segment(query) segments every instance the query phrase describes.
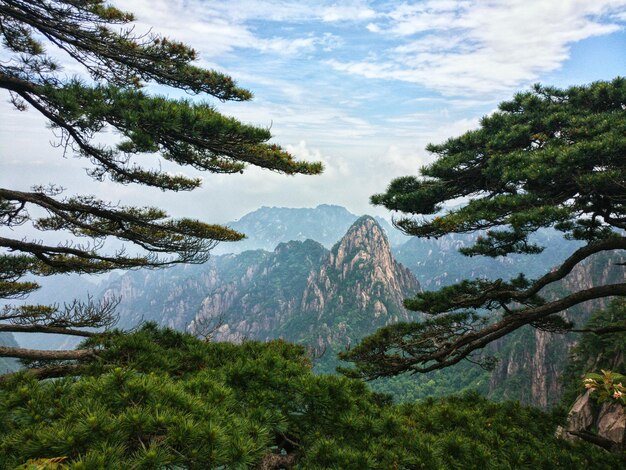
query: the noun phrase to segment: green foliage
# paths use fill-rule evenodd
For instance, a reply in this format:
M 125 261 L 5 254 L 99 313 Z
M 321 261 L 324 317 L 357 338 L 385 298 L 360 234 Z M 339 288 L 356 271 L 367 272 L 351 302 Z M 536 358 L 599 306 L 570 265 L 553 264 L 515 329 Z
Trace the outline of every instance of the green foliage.
M 259 465 L 268 453 L 295 455 L 297 468 L 397 469 L 465 468 L 612 468 L 624 462 L 617 457 L 606 455 L 584 444 L 573 444 L 554 439 L 555 419 L 545 413 L 513 403 L 494 404 L 475 394 L 394 406 L 387 397 L 370 392 L 364 383 L 337 376 L 313 375 L 301 348 L 278 340 L 269 343 L 247 342 L 240 345 L 201 342 L 188 335 L 148 325 L 128 336 L 117 332 L 103 339 L 90 339 L 91 346 L 106 346 L 101 361 L 86 368 L 81 378 L 67 378 L 51 381 L 36 381 L 23 373 L 0 387 L 0 455 L 4 455 L 0 468 L 12 469 L 19 465 L 36 465 L 55 458 L 71 469 L 114 468 L 246 468 Z
M 626 177 L 623 156 L 626 145 L 626 114 L 622 106 L 626 100 L 626 79 L 617 78 L 611 82 L 602 82 L 562 90 L 537 85 L 532 91 L 518 94 L 510 101 L 501 103 L 498 111 L 482 119 L 480 128 L 438 145 L 430 145 L 426 148 L 439 158 L 433 163 L 421 169 L 421 174 L 426 178 L 406 177 L 393 181 L 386 193 L 371 197 L 374 203 L 410 214 L 432 214 L 437 212 L 443 202 L 460 197 L 472 197 L 469 203 L 442 216 L 422 222 L 402 218 L 396 223 L 409 233 L 421 236 L 437 236 L 453 232 L 466 232 L 503 226 L 510 228 L 487 235 L 472 253 L 494 255 L 522 252 L 536 252 L 537 248 L 525 245 L 528 234 L 540 227 L 556 225 L 574 238 L 588 240 L 607 237 L 605 230 L 614 222 L 620 223 L 625 203 L 622 183 Z M 596 215 L 591 221 L 581 218 L 582 214 Z M 604 222 L 596 216 L 606 217 Z
M 391 377 L 386 377 L 373 380 L 368 383 L 372 390 L 391 395 L 396 403 L 410 403 L 428 398 L 438 398 L 470 392 L 475 392 L 485 397 L 492 399 L 489 390 L 491 372 L 475 364 L 463 363 L 451 367 L 422 374 L 403 374 Z
M 249 164 L 289 174 L 318 174 L 322 164 L 297 161 L 277 145 L 266 143 L 272 137 L 267 129 L 247 125 L 219 113 L 211 103 L 149 95 L 142 87 L 150 83 L 226 100 L 249 100 L 251 93 L 236 86 L 231 77 L 191 65 L 198 55 L 190 47 L 155 34 L 135 35 L 132 27 L 120 28 L 116 25 L 133 22 L 133 16 L 98 1 L 37 0 L 32 2 L 0 3 L 3 26 L 0 37 L 8 59 L 0 66 L 0 88 L 10 91 L 17 110 L 30 107 L 42 114 L 59 133 L 64 148 L 90 160 L 93 166 L 87 172 L 98 181 L 108 177 L 120 183 L 136 183 L 175 191 L 195 189 L 201 180 L 163 170 L 157 162 L 161 158 L 182 166 L 215 173 L 239 173 Z M 11 227 L 31 222 L 34 229 L 62 231 L 71 237 L 89 237 L 93 243 L 51 245 L 1 238 L 0 245 L 17 253 L 0 259 L 0 267 L 12 286 L 0 286 L 0 295 L 11 297 L 32 291 L 36 286 L 31 283 L 17 283 L 18 279 L 27 273 L 48 275 L 59 272 L 102 272 L 110 269 L 161 265 L 170 262 L 203 262 L 216 241 L 234 241 L 243 238 L 241 234 L 222 226 L 212 225 L 189 219 L 172 220 L 159 208 L 117 207 L 89 196 L 79 196 L 58 200 L 60 188 L 35 186 L 32 193 L 0 189 L 0 224 Z M 79 78 L 62 76 L 54 59 L 45 52 L 50 43 L 63 50 L 92 77 L 89 83 Z M 120 251 L 107 256 L 100 253 L 103 239 L 109 237 L 133 243 L 150 254 L 131 257 Z M 95 137 L 106 128 L 114 129 L 121 138 L 114 145 L 102 145 Z M 48 216 L 31 220 L 27 206 L 40 206 Z M 135 160 L 143 155 L 153 155 L 157 166 L 143 167 Z M 167 253 L 179 255 L 165 260 L 156 257 Z

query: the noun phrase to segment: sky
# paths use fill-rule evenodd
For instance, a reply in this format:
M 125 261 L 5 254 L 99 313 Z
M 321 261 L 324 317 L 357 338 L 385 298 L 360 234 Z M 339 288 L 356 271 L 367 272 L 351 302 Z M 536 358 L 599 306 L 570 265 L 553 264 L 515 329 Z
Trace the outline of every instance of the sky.
M 115 3 L 137 15 L 137 31 L 151 30 L 191 44 L 200 54 L 199 65 L 224 71 L 254 93 L 254 100 L 244 103 L 219 103 L 209 97 L 194 98 L 213 102 L 220 111 L 251 124 L 271 128 L 274 142 L 280 144 L 302 159 L 323 161 L 327 170 L 320 176 L 288 176 L 250 167 L 243 175 L 203 175 L 203 188 L 187 193 L 170 193 L 135 185 L 122 186 L 108 182 L 94 182 L 84 173 L 89 162 L 66 155 L 53 145 L 58 139 L 34 111 L 17 112 L 8 103 L 8 95 L 0 90 L 0 186 L 26 190 L 35 184 L 60 183 L 68 194 L 85 193 L 123 204 L 154 205 L 166 208 L 171 214 L 222 223 L 234 220 L 261 206 L 314 207 L 320 204 L 340 204 L 357 214 L 390 215 L 384 208 L 370 206 L 368 197 L 384 190 L 392 178 L 416 173 L 434 158 L 423 149 L 429 143 L 438 143 L 478 126 L 480 117 L 494 111 L 498 103 L 536 83 L 563 87 L 626 75 L 626 0 L 432 0 L 408 2 L 354 0 L 339 2 L 324 1 L 241 0 L 234 2 L 199 0 L 135 0 Z M 67 59 L 61 58 L 66 76 L 79 72 Z M 156 93 L 181 96 L 165 89 L 152 89 Z

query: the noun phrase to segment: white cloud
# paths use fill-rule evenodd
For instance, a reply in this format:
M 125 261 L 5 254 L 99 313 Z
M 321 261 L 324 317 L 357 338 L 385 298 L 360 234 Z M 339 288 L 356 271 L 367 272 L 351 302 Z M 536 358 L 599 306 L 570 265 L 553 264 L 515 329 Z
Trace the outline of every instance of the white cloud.
M 335 5 L 321 9 L 321 19 L 326 22 L 349 21 L 357 21 L 370 20 L 376 17 L 377 13 L 360 2 L 349 5 L 344 4 L 340 6 Z
M 474 0 L 470 1 L 432 1 L 400 5 L 380 19 L 367 25 L 369 31 L 396 41 L 398 45 L 372 59 L 350 61 L 328 60 L 328 64 L 338 70 L 370 78 L 401 80 L 421 84 L 449 95 L 482 94 L 506 91 L 537 79 L 540 75 L 558 69 L 569 57 L 569 47 L 577 41 L 614 32 L 622 28 L 626 6 L 626 0 L 580 0 L 558 1 L 532 0 Z
M 68 187 L 68 193 L 94 193 L 101 197 L 161 206 L 177 215 L 192 216 L 215 221 L 229 221 L 261 205 L 313 206 L 323 202 L 344 204 L 356 212 L 369 212 L 368 195 L 382 191 L 392 178 L 405 174 L 416 174 L 419 167 L 433 159 L 423 148 L 428 142 L 439 143 L 478 125 L 477 114 L 482 114 L 503 97 L 498 91 L 506 92 L 561 66 L 567 59 L 573 42 L 614 31 L 619 21 L 626 21 L 625 0 L 549 0 L 469 1 L 433 0 L 410 3 L 361 1 L 241 0 L 233 3 L 202 0 L 115 0 L 121 7 L 136 12 L 142 32 L 153 26 L 154 31 L 191 44 L 200 52 L 200 65 L 224 71 L 255 92 L 255 101 L 243 103 L 219 103 L 218 110 L 252 124 L 271 127 L 275 140 L 301 159 L 325 161 L 326 173 L 315 177 L 281 175 L 251 167 L 241 175 L 215 175 L 189 171 L 191 175 L 203 176 L 204 186 L 197 191 L 175 195 L 135 185 L 123 186 L 108 182 L 94 183 L 82 169 L 89 164 L 83 159 L 61 159 L 60 151 L 49 146 L 52 135 L 35 113 L 10 114 L 5 103 L 0 103 L 0 183 L 8 184 L 20 179 L 22 188 L 52 180 Z M 361 77 L 401 80 L 458 96 L 424 95 L 423 88 L 395 82 L 371 82 Z M 332 60 L 325 63 L 355 76 L 346 76 L 319 62 L 322 55 Z M 76 73 L 69 65 L 64 72 Z
M 269 38 L 260 36 L 248 22 L 255 20 L 276 21 L 296 20 L 307 18 L 322 19 L 326 13 L 318 9 L 308 9 L 303 5 L 293 2 L 250 1 L 233 3 L 226 2 L 220 4 L 198 0 L 175 1 L 157 0 L 134 0 L 131 7 L 121 3 L 120 8 L 131 8 L 137 18 L 137 24 L 142 31 L 146 31 L 157 25 L 155 32 L 172 37 L 192 45 L 200 51 L 204 61 L 231 53 L 237 49 L 251 49 L 275 55 L 292 55 L 313 50 L 317 47 L 327 50 L 336 46 L 340 42 L 338 38 L 328 33 L 317 36 L 308 33 L 298 37 L 276 34 Z M 350 9 L 337 12 L 335 22 L 345 18 L 338 13 L 348 14 Z

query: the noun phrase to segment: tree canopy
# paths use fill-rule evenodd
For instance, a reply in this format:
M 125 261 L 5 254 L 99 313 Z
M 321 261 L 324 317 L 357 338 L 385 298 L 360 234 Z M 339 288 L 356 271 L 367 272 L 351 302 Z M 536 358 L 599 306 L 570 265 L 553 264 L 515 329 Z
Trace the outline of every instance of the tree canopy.
M 90 339 L 91 347 L 103 347 L 102 359 L 85 367 L 80 377 L 67 377 L 52 381 L 36 381 L 27 373 L 18 374 L 0 387 L 0 469 L 30 468 L 38 464 L 41 468 L 76 469 L 109 468 L 261 468 L 423 469 L 446 468 L 577 468 L 612 469 L 620 466 L 624 459 L 582 442 L 572 443 L 555 438 L 556 417 L 512 402 L 496 404 L 474 394 L 394 406 L 388 397 L 371 392 L 364 382 L 335 375 L 314 374 L 303 348 L 278 340 L 266 343 L 247 341 L 239 345 L 227 343 L 206 343 L 186 334 L 147 325 L 129 335 L 113 331 L 108 336 Z
M 98 0 L 0 0 L 0 39 L 4 58 L 0 63 L 0 89 L 4 90 L 17 110 L 33 109 L 47 120 L 66 153 L 89 160 L 88 174 L 99 182 L 107 178 L 121 184 L 140 184 L 171 191 L 189 191 L 201 186 L 200 178 L 166 171 L 160 161 L 211 173 L 238 173 L 251 165 L 287 174 L 318 174 L 323 170 L 320 163 L 299 161 L 276 144 L 268 143 L 271 135 L 268 129 L 251 126 L 219 113 L 212 102 L 159 96 L 146 91 L 149 84 L 224 101 L 245 101 L 253 95 L 222 73 L 193 65 L 198 55 L 192 48 L 154 33 L 137 34 L 132 26 L 133 16 Z M 99 273 L 118 268 L 158 267 L 176 263 L 202 263 L 217 242 L 240 240 L 244 235 L 228 228 L 188 218 L 172 219 L 160 208 L 108 203 L 90 195 L 61 196 L 61 187 L 34 181 L 30 190 L 0 187 L 0 300 L 21 298 L 39 287 L 31 278 L 59 273 Z M 71 305 L 64 309 L 42 306 L 6 307 L 0 310 L 0 331 L 58 331 L 62 329 L 109 326 L 112 321 L 110 304 L 103 305 Z M 68 241 L 58 244 L 46 243 L 36 238 L 16 238 L 11 229 L 23 225 L 29 226 L 28 234 L 51 230 L 66 235 Z M 85 72 L 80 76 L 65 76 L 57 59 L 62 54 Z M 109 239 L 118 239 L 134 248 L 110 252 L 105 249 Z M 105 145 L 99 137 L 106 130 L 120 137 L 116 143 Z M 18 350 L 0 347 L 0 355 L 16 355 Z M 154 157 L 154 164 L 145 166 L 138 162 L 148 156 Z
M 428 145 L 427 150 L 435 155 L 435 161 L 421 169 L 421 177 L 407 176 L 393 180 L 385 193 L 372 196 L 372 203 L 407 214 L 395 220 L 395 225 L 407 234 L 423 237 L 439 237 L 454 233 L 480 233 L 474 244 L 460 250 L 464 255 L 498 257 L 516 253 L 540 255 L 544 248 L 533 242 L 532 233 L 548 228 L 561 231 L 565 238 L 582 242 L 582 246 L 561 264 L 537 279 L 528 279 L 522 274 L 511 280 L 468 279 L 435 292 L 422 292 L 404 302 L 408 309 L 424 312 L 429 317 L 425 322 L 393 325 L 382 329 L 341 356 L 358 366 L 349 373 L 368 378 L 395 375 L 406 371 L 425 372 L 449 366 L 464 359 L 486 361 L 475 356 L 476 352 L 491 342 L 525 325 L 552 331 L 567 331 L 574 327 L 556 314 L 587 300 L 626 295 L 626 282 L 598 285 L 557 296 L 547 296 L 546 291 L 563 279 L 582 262 L 600 252 L 611 253 L 614 262 L 624 267 L 623 251 L 626 247 L 626 80 L 618 77 L 612 81 L 560 89 L 537 85 L 530 91 L 515 95 L 512 100 L 501 103 L 497 111 L 481 120 L 479 128 L 437 145 Z M 622 324 L 597 333 L 626 330 L 626 325 Z

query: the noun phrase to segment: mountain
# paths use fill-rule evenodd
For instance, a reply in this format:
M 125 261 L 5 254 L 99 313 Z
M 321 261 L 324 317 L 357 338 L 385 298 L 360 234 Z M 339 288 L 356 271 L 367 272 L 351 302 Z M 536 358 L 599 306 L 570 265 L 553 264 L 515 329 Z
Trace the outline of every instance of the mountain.
M 552 230 L 539 231 L 532 241 L 546 248 L 541 257 L 518 255 L 493 259 L 482 257 L 465 257 L 458 252 L 459 248 L 471 245 L 479 234 L 452 234 L 436 239 L 429 239 L 406 236 L 384 219 L 376 217 L 377 222 L 384 230 L 396 259 L 411 270 L 425 290 L 432 290 L 458 282 L 463 279 L 480 277 L 509 279 L 524 271 L 531 277 L 541 274 L 565 258 L 578 247 L 577 243 L 564 240 L 559 232 Z M 278 244 L 293 241 L 314 240 L 330 249 L 359 217 L 343 207 L 325 204 L 309 208 L 262 207 L 226 225 L 246 234 L 248 238 L 238 243 L 222 243 L 214 249 L 213 254 L 240 253 L 247 250 L 260 249 L 271 252 Z
M 241 242 L 233 243 L 222 243 L 215 248 L 213 254 L 240 253 L 247 250 L 262 249 L 268 251 L 273 250 L 279 243 L 293 241 L 315 240 L 327 248 L 331 248 L 346 232 L 349 228 L 359 217 L 341 206 L 324 204 L 313 208 L 264 207 L 247 214 L 240 219 L 226 224 L 231 228 L 246 234 L 247 238 Z M 408 238 L 382 218 L 376 217 L 377 222 L 384 229 L 390 243 L 394 246 L 405 242 Z
M 409 270 L 394 260 L 389 242 L 380 224 L 373 217 L 363 216 L 355 221 L 342 238 L 329 250 L 314 240 L 282 242 L 271 252 L 259 250 L 214 257 L 205 265 L 180 267 L 162 271 L 139 271 L 126 274 L 114 280 L 105 290 L 103 295 L 121 297 L 119 308 L 123 326 L 130 327 L 142 320 L 149 320 L 181 330 L 204 324 L 218 326 L 213 338 L 219 341 L 241 341 L 246 338 L 265 340 L 279 337 L 308 345 L 319 351 L 330 349 L 325 362 L 332 363 L 335 355 L 329 353 L 348 345 L 386 324 L 417 317 L 404 309 L 402 299 L 419 290 L 419 284 Z
M 178 266 L 162 270 L 142 270 L 112 275 L 100 288 L 104 294 L 121 297 L 119 326 L 130 329 L 145 319 L 183 331 L 191 328 L 214 329 L 213 337 L 218 340 L 268 339 L 280 337 L 309 345 L 319 354 L 326 351 L 317 368 L 332 370 L 336 351 L 352 344 L 386 323 L 420 317 L 402 308 L 402 299 L 414 295 L 420 288 L 434 289 L 468 278 L 483 277 L 508 279 L 522 271 L 535 278 L 558 264 L 577 247 L 577 243 L 565 241 L 557 231 L 539 231 L 534 241 L 548 248 L 538 256 L 513 256 L 504 258 L 464 257 L 457 252 L 460 247 L 469 245 L 477 235 L 451 235 L 437 239 L 404 238 L 386 222 L 366 216 L 360 218 L 339 206 L 322 205 L 312 209 L 260 208 L 230 226 L 248 233 L 250 238 L 242 243 L 225 245 L 232 247 L 248 244 L 257 249 L 211 257 L 205 265 Z M 562 393 L 558 377 L 566 365 L 569 350 L 576 340 L 576 335 L 557 335 L 529 328 L 524 328 L 488 347 L 487 352 L 500 358 L 494 373 L 489 373 L 467 362 L 428 374 L 403 376 L 374 383 L 374 387 L 408 401 L 472 389 L 496 399 L 518 399 L 525 403 L 546 406 L 556 403 Z M 30 297 L 29 302 L 60 303 L 97 289 L 83 277 L 56 276 L 44 279 L 44 288 Z M 573 290 L 588 285 L 601 283 L 620 275 L 608 261 L 596 256 L 593 262 L 577 267 L 559 288 Z M 566 313 L 580 326 L 601 303 L 592 303 Z M 22 335 L 30 347 L 40 347 L 51 335 Z M 396 244 L 389 241 L 389 234 L 396 234 Z M 58 342 L 50 347 L 68 347 Z

